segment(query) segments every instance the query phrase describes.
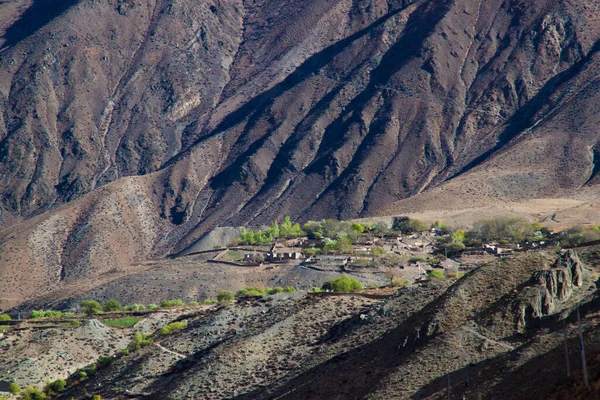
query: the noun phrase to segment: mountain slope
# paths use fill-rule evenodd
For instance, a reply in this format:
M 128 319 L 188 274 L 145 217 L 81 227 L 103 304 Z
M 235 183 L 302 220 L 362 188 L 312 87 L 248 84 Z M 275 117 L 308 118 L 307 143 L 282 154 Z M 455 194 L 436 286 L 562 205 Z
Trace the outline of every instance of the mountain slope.
M 469 197 L 484 205 L 535 198 L 575 196 L 580 188 L 598 192 L 598 77 L 600 28 L 597 1 L 435 0 L 219 1 L 152 1 L 62 2 L 40 17 L 50 4 L 44 0 L 0 5 L 0 13 L 8 19 L 0 27 L 0 185 L 2 276 L 11 276 L 17 265 L 24 264 L 32 271 L 13 278 L 25 284 L 31 275 L 48 277 L 17 295 L 13 284 L 0 283 L 2 297 L 16 301 L 59 284 L 64 273 L 84 258 L 90 273 L 183 252 L 215 226 L 257 224 L 288 214 L 299 220 L 327 217 L 346 218 L 403 212 L 405 203 L 397 201 L 422 193 L 422 207 L 438 207 L 441 192 L 453 203 Z M 131 239 L 120 243 L 113 227 L 126 230 Z M 89 257 L 95 254 L 127 254 L 107 259 Z M 50 246 L 52 257 L 38 256 Z M 113 213 L 93 204 L 118 208 Z M 119 204 L 116 193 L 128 193 Z M 69 222 L 54 224 L 65 215 Z

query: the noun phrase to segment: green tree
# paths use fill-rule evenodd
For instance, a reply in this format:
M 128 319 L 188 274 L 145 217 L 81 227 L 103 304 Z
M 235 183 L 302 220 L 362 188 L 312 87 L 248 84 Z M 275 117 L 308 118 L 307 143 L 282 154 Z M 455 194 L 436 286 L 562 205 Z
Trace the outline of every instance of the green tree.
M 0 314 L 0 321 L 10 321 L 11 319 L 11 317 L 7 314 Z
M 121 305 L 117 300 L 111 299 L 112 300 L 108 300 L 103 306 L 103 310 L 106 312 L 118 311 L 121 310 Z
M 452 241 L 456 243 L 463 243 L 465 240 L 465 231 L 461 229 L 459 229 L 452 233 Z
M 217 294 L 217 301 L 220 303 L 230 304 L 235 298 L 234 294 L 230 291 L 224 290 L 226 291 L 222 291 Z
M 358 223 L 354 222 L 351 226 L 352 229 L 360 234 L 362 234 L 364 231 L 364 226 Z
M 280 235 L 280 230 L 278 222 L 276 220 L 272 222 L 271 229 L 272 234 L 274 238 L 278 238 Z
M 404 234 L 409 234 L 422 232 L 427 230 L 427 225 L 422 222 L 422 221 L 405 217 L 394 218 L 393 229 L 399 231 Z
M 293 224 L 292 224 L 290 216 L 285 216 L 283 221 L 281 224 L 280 231 L 281 235 L 285 237 L 289 237 L 291 235 Z
M 94 300 L 84 300 L 80 302 L 80 308 L 81 306 L 85 315 L 91 316 L 97 314 L 101 311 L 102 307 L 99 302 L 98 302 Z

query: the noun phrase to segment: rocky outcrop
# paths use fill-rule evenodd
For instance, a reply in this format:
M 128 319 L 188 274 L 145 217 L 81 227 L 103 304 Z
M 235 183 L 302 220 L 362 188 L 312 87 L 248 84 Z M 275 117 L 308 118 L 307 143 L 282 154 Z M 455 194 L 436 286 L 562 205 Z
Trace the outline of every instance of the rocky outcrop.
M 517 324 L 519 329 L 523 329 L 530 321 L 552 314 L 560 309 L 560 305 L 569 301 L 577 289 L 582 287 L 584 281 L 585 267 L 574 250 L 568 250 L 561 253 L 551 268 L 539 271 L 534 274 L 527 287 L 520 293 L 516 309 L 517 315 Z

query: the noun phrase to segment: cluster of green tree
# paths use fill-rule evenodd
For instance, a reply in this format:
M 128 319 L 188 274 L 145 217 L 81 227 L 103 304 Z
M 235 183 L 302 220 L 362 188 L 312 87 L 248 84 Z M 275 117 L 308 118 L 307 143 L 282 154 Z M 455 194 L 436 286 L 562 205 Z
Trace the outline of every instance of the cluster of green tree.
M 496 241 L 517 242 L 543 240 L 549 232 L 538 222 L 531 223 L 524 218 L 512 217 L 498 217 L 479 221 L 475 223 L 472 230 L 468 231 L 466 235 L 468 239 L 474 239 L 486 242 Z
M 324 291 L 341 292 L 354 292 L 362 290 L 362 285 L 360 281 L 354 278 L 344 275 L 333 280 L 324 282 L 321 289 Z
M 586 226 L 578 225 L 561 232 L 561 244 L 569 246 L 575 246 L 580 245 L 584 243 L 600 240 L 600 226 Z
M 31 319 L 46 318 L 66 318 L 75 317 L 75 313 L 71 312 L 66 312 L 51 310 L 32 310 L 30 316 Z
M 304 233 L 298 223 L 292 223 L 291 218 L 287 215 L 280 224 L 278 221 L 273 221 L 270 227 L 263 229 L 252 229 L 242 228 L 239 240 L 238 239 L 239 244 L 250 245 L 259 245 L 273 243 L 276 238 L 292 238 L 304 236 Z
M 237 291 L 234 298 L 238 298 L 246 296 L 258 296 L 263 297 L 261 296 L 271 295 L 279 293 L 289 293 L 297 291 L 293 286 L 289 286 L 285 288 L 281 287 L 267 288 L 254 287 L 250 287 Z

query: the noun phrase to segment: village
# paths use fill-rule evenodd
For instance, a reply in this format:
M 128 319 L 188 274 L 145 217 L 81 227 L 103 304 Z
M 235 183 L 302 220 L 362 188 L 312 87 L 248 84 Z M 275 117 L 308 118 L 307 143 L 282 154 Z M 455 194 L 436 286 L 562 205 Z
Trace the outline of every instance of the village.
M 532 230 L 535 240 L 525 236 L 521 241 L 473 239 L 474 233 L 448 229 L 443 223 L 437 222 L 429 227 L 419 221 L 404 218 L 396 220 L 391 226 L 380 223 L 362 225 L 350 222 L 327 220 L 305 224 L 303 229 L 286 219 L 280 226 L 276 221 L 269 227 L 254 231 L 244 228 L 240 238 L 227 246 L 202 252 L 206 254 L 208 263 L 226 264 L 246 268 L 262 268 L 266 270 L 274 270 L 288 267 L 305 268 L 323 272 L 375 276 L 382 285 L 397 281 L 406 284 L 430 279 L 434 270 L 441 271 L 435 276 L 460 277 L 470 270 L 497 257 L 504 257 L 517 252 L 556 245 L 557 241 L 550 238 L 552 233 L 546 232 L 542 235 Z

